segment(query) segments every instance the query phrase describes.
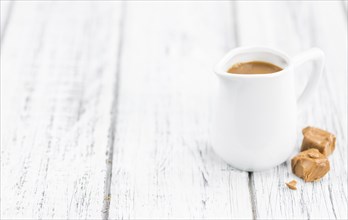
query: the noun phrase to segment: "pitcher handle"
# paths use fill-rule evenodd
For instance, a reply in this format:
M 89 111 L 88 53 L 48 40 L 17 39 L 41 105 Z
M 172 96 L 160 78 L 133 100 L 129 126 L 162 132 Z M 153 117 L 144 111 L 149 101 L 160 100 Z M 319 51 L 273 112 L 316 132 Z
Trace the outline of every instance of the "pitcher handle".
M 313 93 L 317 87 L 321 78 L 325 62 L 325 57 L 324 53 L 321 49 L 317 48 L 312 48 L 295 56 L 292 60 L 294 66 L 293 67 L 294 69 L 299 67 L 301 65 L 310 61 L 316 61 L 318 64 L 312 71 L 306 85 L 302 92 L 299 96 L 297 100 L 297 103 L 299 107 L 299 109 L 303 109 L 300 107 L 303 106 Z

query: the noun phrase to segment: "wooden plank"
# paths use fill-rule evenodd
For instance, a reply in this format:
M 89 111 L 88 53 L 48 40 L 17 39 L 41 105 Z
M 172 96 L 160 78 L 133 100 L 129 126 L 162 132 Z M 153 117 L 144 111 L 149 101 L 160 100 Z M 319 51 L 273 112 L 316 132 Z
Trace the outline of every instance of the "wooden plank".
M 324 76 L 318 89 L 310 103 L 299 113 L 298 138 L 297 144 L 300 146 L 302 140 L 301 129 L 308 125 L 317 126 L 337 134 L 337 149 L 330 158 L 331 170 L 329 174 L 319 182 L 313 183 L 305 183 L 293 175 L 291 171 L 290 163 L 283 164 L 271 170 L 251 174 L 252 189 L 254 193 L 255 217 L 261 219 L 336 219 L 347 219 L 347 95 L 347 64 L 347 22 L 340 2 L 304 2 L 300 3 L 280 2 L 267 3 L 257 2 L 238 2 L 238 18 L 240 22 L 238 27 L 241 44 L 258 44 L 276 47 L 294 55 L 313 46 L 317 46 L 323 49 L 327 57 L 327 63 Z M 305 84 L 310 67 L 304 66 L 302 70 L 298 73 L 296 82 L 299 88 Z M 292 179 L 298 179 L 298 191 L 292 191 L 287 188 L 284 183 Z
M 10 24 L 6 32 L 6 40 L 1 51 L 1 129 L 1 219 L 69 219 L 78 219 L 82 218 L 97 219 L 102 217 L 104 197 L 108 194 L 108 189 L 104 189 L 104 183 L 108 181 L 107 164 L 113 115 L 114 90 L 116 83 L 120 13 L 120 3 L 112 2 L 95 3 L 87 1 L 83 2 L 56 2 L 41 1 L 37 2 L 16 2 Z
M 0 29 L 1 35 L 0 33 L 1 39 L 2 40 L 3 36 L 11 15 L 13 6 L 14 5 L 14 1 L 0 1 Z
M 247 173 L 232 169 L 214 155 L 210 147 L 209 129 L 211 119 L 212 97 L 215 87 L 216 80 L 211 68 L 228 50 L 233 40 L 231 33 L 231 7 L 228 2 L 128 2 L 125 23 L 125 32 L 122 51 L 120 91 L 113 163 L 113 173 L 111 190 L 110 219 L 150 219 L 185 218 L 183 219 L 252 218 L 251 204 L 249 194 Z

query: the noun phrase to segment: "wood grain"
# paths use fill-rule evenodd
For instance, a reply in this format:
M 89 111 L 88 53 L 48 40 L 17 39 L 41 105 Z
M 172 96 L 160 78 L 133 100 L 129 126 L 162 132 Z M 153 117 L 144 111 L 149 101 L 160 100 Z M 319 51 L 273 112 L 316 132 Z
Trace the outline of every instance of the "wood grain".
M 327 60 L 324 76 L 318 89 L 310 103 L 299 113 L 298 140 L 299 147 L 302 140 L 301 129 L 308 125 L 316 126 L 330 131 L 337 135 L 337 151 L 330 157 L 331 169 L 329 174 L 319 182 L 313 183 L 305 183 L 293 175 L 290 169 L 290 163 L 283 164 L 269 171 L 250 174 L 253 190 L 255 192 L 254 201 L 256 208 L 255 218 L 260 219 L 343 219 L 347 219 L 347 159 L 347 130 L 347 40 L 347 25 L 340 2 L 306 2 L 300 3 L 280 2 L 269 4 L 250 2 L 241 2 L 237 3 L 238 11 L 238 20 L 244 22 L 238 26 L 240 44 L 257 44 L 273 46 L 294 55 L 304 50 L 314 46 L 322 48 L 326 54 Z M 300 89 L 306 83 L 306 79 L 311 68 L 304 66 L 297 74 L 297 84 Z M 297 191 L 291 191 L 284 184 L 292 179 L 296 179 L 300 182 Z
M 113 114 L 113 104 L 117 65 L 120 12 L 120 3 L 106 2 L 102 3 L 84 2 L 16 2 L 6 33 L 6 40 L 1 50 L 1 137 L 1 219 L 65 219 L 102 218 L 103 202 L 109 191 L 103 188 L 107 179 L 107 162 L 110 144 L 109 140 Z
M 233 40 L 231 33 L 231 5 L 225 2 L 165 2 L 158 3 L 130 2 L 127 6 L 123 41 L 117 122 L 115 138 L 111 192 L 110 219 L 155 219 L 180 218 L 184 219 L 253 218 L 249 194 L 247 173 L 234 170 L 217 158 L 211 150 L 209 126 L 211 120 L 212 94 L 215 88 L 215 77 L 212 72 L 212 67 L 224 54 Z

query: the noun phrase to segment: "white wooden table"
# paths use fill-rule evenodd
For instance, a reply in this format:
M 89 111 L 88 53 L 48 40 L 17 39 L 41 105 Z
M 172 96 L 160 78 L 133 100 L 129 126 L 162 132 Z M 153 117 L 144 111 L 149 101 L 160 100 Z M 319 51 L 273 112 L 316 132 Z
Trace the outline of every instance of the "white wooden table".
M 347 2 L 338 1 L 276 2 L 223 2 L 195 1 L 179 2 L 167 1 L 157 2 L 29 1 L 1 1 L 1 219 L 138 219 L 183 219 L 294 219 L 347 219 Z M 319 182 L 305 183 L 293 175 L 288 162 L 268 171 L 253 173 L 238 171 L 221 161 L 211 149 L 210 131 L 212 101 L 216 80 L 211 70 L 215 63 L 228 51 L 237 46 L 255 44 L 276 47 L 292 55 L 314 46 L 322 48 L 327 58 L 324 76 L 314 97 L 298 115 L 298 146 L 302 141 L 301 128 L 311 125 L 326 129 L 337 135 L 337 149 L 330 158 L 331 172 Z M 309 68 L 305 67 L 296 78 L 299 90 L 304 85 Z M 290 191 L 284 183 L 292 179 L 298 180 L 298 191 Z

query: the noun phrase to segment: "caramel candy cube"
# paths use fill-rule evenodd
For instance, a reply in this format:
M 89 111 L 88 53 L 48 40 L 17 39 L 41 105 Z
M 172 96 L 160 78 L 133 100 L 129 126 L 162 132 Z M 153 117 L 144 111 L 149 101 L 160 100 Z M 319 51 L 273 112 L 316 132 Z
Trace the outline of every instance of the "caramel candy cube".
M 302 142 L 301 151 L 304 151 L 308 149 L 313 148 L 318 149 L 323 155 L 328 156 L 334 151 L 335 147 L 336 137 L 332 134 L 328 132 L 318 128 L 311 127 L 307 127 L 302 130 L 302 132 L 304 137 Z
M 330 170 L 330 166 L 329 161 L 326 156 L 325 156 L 318 151 L 318 149 L 311 148 L 311 149 L 301 152 L 291 160 L 292 172 L 297 176 L 303 179 L 304 181 L 309 182 L 315 181 L 321 179 Z

